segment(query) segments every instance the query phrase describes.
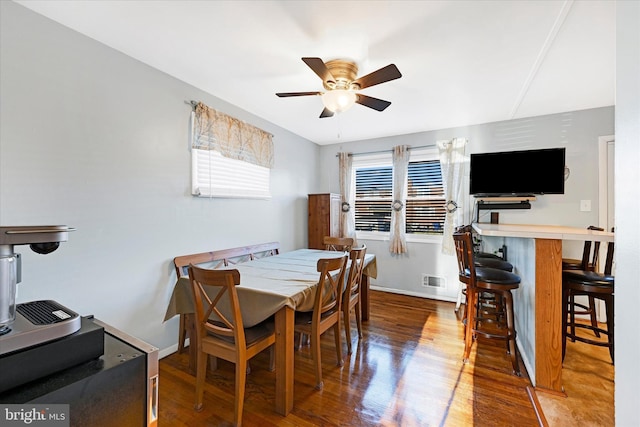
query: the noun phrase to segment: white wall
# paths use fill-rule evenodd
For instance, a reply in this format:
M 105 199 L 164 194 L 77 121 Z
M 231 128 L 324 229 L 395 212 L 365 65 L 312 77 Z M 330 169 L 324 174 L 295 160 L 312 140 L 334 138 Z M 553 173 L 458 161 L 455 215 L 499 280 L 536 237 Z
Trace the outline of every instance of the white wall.
M 615 331 L 616 338 L 615 359 L 615 418 L 617 426 L 640 426 L 640 396 L 638 390 L 640 379 L 640 333 L 637 328 L 640 323 L 640 223 L 640 38 L 640 1 L 617 1 L 616 6 L 616 115 L 615 181 L 616 245 Z
M 530 210 L 500 210 L 500 223 L 522 223 L 568 225 L 583 227 L 598 223 L 598 136 L 614 134 L 614 107 L 600 108 L 448 129 L 326 146 L 321 147 L 322 187 L 334 192 L 339 192 L 337 152 L 344 151 L 357 153 L 391 149 L 394 145 L 405 144 L 416 147 L 434 144 L 438 140 L 464 137 L 468 139 L 467 154 L 482 152 L 506 151 L 558 147 L 566 147 L 566 163 L 571 172 L 565 186 L 565 195 L 539 195 Z M 439 243 L 408 243 L 408 254 L 400 257 L 389 254 L 387 241 L 365 241 L 369 251 L 376 254 L 379 267 L 378 279 L 372 282 L 375 286 L 403 291 L 407 293 L 449 300 L 455 299 L 458 287 L 456 257 L 441 254 Z M 447 286 L 445 290 L 422 287 L 421 278 L 423 273 L 446 277 Z M 565 250 L 567 256 L 577 257 L 581 256 L 581 245 L 568 243 Z M 465 203 L 465 220 L 470 221 L 474 198 L 467 197 Z M 592 212 L 580 212 L 580 200 L 592 200 Z M 481 211 L 480 222 L 489 222 L 489 211 Z M 468 195 L 468 168 L 467 164 L 463 193 Z
M 73 31 L 13 3 L 1 1 L 0 50 L 0 222 L 1 226 L 63 224 L 78 228 L 57 251 L 47 256 L 37 255 L 26 246 L 15 247 L 23 255 L 22 282 L 19 286 L 18 301 L 53 299 L 83 315 L 92 315 L 164 350 L 177 342 L 177 317 L 163 324 L 164 313 L 176 279 L 171 260 L 178 255 L 268 241 L 280 241 L 284 251 L 306 246 L 307 194 L 319 191 L 317 171 L 318 146 Z M 274 134 L 275 167 L 272 171 L 272 200 L 201 199 L 190 196 L 190 155 L 187 136 L 190 107 L 184 102 L 197 99 Z

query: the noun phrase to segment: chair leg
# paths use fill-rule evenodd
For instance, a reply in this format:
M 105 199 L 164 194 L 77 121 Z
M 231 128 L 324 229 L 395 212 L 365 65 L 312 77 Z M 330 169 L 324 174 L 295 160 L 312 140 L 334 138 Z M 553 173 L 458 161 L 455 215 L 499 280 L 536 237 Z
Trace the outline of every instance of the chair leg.
M 182 353 L 183 352 L 185 347 L 184 345 L 187 333 L 186 332 L 186 325 L 185 314 L 180 314 L 179 319 L 179 328 L 178 349 L 178 353 Z
M 463 356 L 463 363 L 467 363 L 469 359 L 473 337 L 473 333 L 475 318 L 475 309 L 477 294 L 475 291 L 467 287 L 466 310 L 466 316 L 465 341 L 465 348 Z
M 360 301 L 360 297 L 358 297 L 358 301 L 355 306 L 355 311 L 356 321 L 358 333 L 358 337 L 361 338 L 363 337 L 362 328 L 361 308 Z
M 197 358 L 196 369 L 196 401 L 194 407 L 195 410 L 199 412 L 203 409 L 203 400 L 204 384 L 206 376 L 206 372 L 208 355 L 206 353 L 198 352 Z
M 504 293 L 503 298 L 505 302 L 507 329 L 508 338 L 509 346 L 509 351 L 511 358 L 513 369 L 513 373 L 518 376 L 522 376 L 521 375 L 518 359 L 516 344 L 516 334 L 514 317 L 513 304 L 513 299 L 512 295 L 510 291 Z
M 314 332 L 311 337 L 311 342 L 312 358 L 314 362 L 315 366 L 316 380 L 316 389 L 320 390 L 323 388 L 322 371 L 321 361 L 320 340 L 318 335 Z
M 352 353 L 351 333 L 350 316 L 350 309 L 348 305 L 343 307 L 343 317 L 345 333 L 346 342 L 348 351 L 348 354 L 351 355 Z
M 241 426 L 242 422 L 242 417 L 244 401 L 245 388 L 246 384 L 247 366 L 247 360 L 241 357 L 237 362 L 235 369 L 235 399 L 234 422 L 235 426 Z
M 567 328 L 568 327 L 567 322 L 570 301 L 569 300 L 569 290 L 563 287 L 562 294 L 562 360 L 564 360 L 566 352 Z
M 598 325 L 597 316 L 596 312 L 595 299 L 592 295 L 588 297 L 589 301 L 589 309 L 591 321 L 591 325 L 594 329 L 593 330 L 595 334 L 596 337 L 600 337 L 600 334 L 598 330 L 597 331 Z
M 610 357 L 611 355 L 612 364 L 615 364 L 614 353 L 615 338 L 614 329 L 614 295 L 608 295 L 605 299 L 606 310 L 607 322 L 607 331 L 609 347 Z
M 337 360 L 337 365 L 343 367 L 344 363 L 342 355 L 341 338 L 340 324 L 339 317 L 334 326 L 334 335 L 336 348 Z
M 576 336 L 575 327 L 575 298 L 574 293 L 570 291 L 569 294 L 569 298 L 570 302 L 569 307 L 570 325 L 570 338 L 573 343 L 575 341 L 574 337 Z

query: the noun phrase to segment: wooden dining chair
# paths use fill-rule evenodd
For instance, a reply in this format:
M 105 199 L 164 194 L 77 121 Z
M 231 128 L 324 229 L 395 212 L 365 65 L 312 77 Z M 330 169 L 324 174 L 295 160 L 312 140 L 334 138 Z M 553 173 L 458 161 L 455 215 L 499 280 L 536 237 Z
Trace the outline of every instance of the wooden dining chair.
M 349 237 L 341 237 L 325 236 L 323 240 L 324 245 L 326 250 L 335 251 L 342 251 L 346 252 L 350 251 L 354 244 L 354 239 Z
M 249 328 L 244 328 L 236 288 L 240 283 L 240 273 L 236 270 L 217 270 L 205 269 L 190 265 L 188 271 L 195 304 L 197 349 L 196 390 L 195 410 L 201 411 L 203 407 L 204 383 L 206 378 L 207 362 L 210 356 L 223 359 L 235 363 L 235 399 L 234 422 L 236 426 L 242 425 L 242 417 L 248 361 L 260 352 L 274 345 L 276 338 L 274 324 L 270 320 Z M 209 295 L 216 295 L 212 299 Z
M 317 270 L 320 274 L 315 294 L 313 312 L 295 312 L 295 332 L 308 335 L 311 342 L 312 357 L 315 365 L 316 381 L 316 389 L 320 390 L 323 386 L 322 375 L 320 340 L 321 335 L 332 327 L 334 331 L 338 367 L 343 365 L 340 332 L 340 320 L 341 314 L 342 292 L 345 281 L 345 276 L 348 254 L 334 258 L 324 258 L 317 261 Z
M 354 310 L 357 325 L 358 337 L 362 338 L 361 304 L 360 293 L 366 250 L 366 245 L 363 244 L 361 247 L 350 250 L 350 267 L 346 285 L 343 293 L 342 308 L 346 341 L 347 341 L 348 354 L 352 354 L 351 331 L 350 313 Z

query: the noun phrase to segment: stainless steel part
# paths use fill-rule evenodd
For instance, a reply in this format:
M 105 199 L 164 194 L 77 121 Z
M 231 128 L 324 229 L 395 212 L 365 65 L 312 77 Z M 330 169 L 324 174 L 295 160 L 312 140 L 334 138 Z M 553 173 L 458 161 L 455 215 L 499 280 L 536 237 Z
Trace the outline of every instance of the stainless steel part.
M 6 333 L 15 320 L 16 316 L 15 300 L 17 283 L 21 280 L 21 270 L 20 255 L 14 252 L 14 245 L 30 245 L 31 249 L 38 253 L 45 254 L 57 249 L 59 243 L 68 240 L 68 232 L 76 230 L 65 225 L 56 225 L 52 226 L 8 226 L 0 227 L 0 333 Z

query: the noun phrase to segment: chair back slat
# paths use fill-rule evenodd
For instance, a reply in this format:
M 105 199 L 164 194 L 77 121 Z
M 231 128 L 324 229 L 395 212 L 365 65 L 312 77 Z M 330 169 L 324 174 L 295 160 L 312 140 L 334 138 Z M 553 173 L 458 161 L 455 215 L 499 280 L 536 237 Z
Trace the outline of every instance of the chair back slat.
M 592 241 L 585 241 L 583 249 L 583 253 L 581 261 L 581 269 L 585 271 L 597 271 L 598 267 L 600 247 L 600 241 L 590 242 Z M 597 231 L 604 231 L 604 229 L 596 226 L 590 226 L 586 229 Z
M 342 291 L 345 281 L 345 273 L 348 256 L 346 254 L 341 257 L 335 258 L 324 258 L 317 261 L 317 271 L 320 272 L 320 276 L 316 291 L 314 306 L 313 317 L 320 316 L 332 310 L 339 311 L 341 306 L 341 299 Z
M 363 270 L 366 251 L 366 245 L 362 245 L 361 247 L 352 249 L 350 252 L 350 267 L 346 287 L 345 286 L 343 305 L 347 305 L 351 297 L 356 295 L 359 293 Z
M 614 241 L 612 241 L 608 243 L 607 250 L 607 254 L 605 264 L 604 274 L 607 275 L 612 275 L 613 268 L 614 254 Z M 612 228 L 611 231 L 614 232 L 615 228 Z
M 468 228 L 459 228 L 453 232 L 453 238 L 456 251 L 457 261 L 460 281 L 468 285 L 475 283 L 475 268 L 472 268 L 475 262 L 471 232 Z
M 245 346 L 245 340 L 243 323 L 237 296 L 236 287 L 240 282 L 240 275 L 238 270 L 226 270 L 204 269 L 191 265 L 188 270 L 194 301 L 196 320 L 196 332 L 198 336 L 198 342 L 202 342 L 202 338 L 209 333 L 226 337 L 232 337 L 238 346 Z M 229 312 L 228 316 L 222 313 Z M 212 300 L 211 295 L 215 295 Z
M 335 251 L 342 251 L 349 252 L 354 244 L 354 239 L 349 237 L 341 237 L 325 236 L 323 240 L 324 245 L 326 250 Z

